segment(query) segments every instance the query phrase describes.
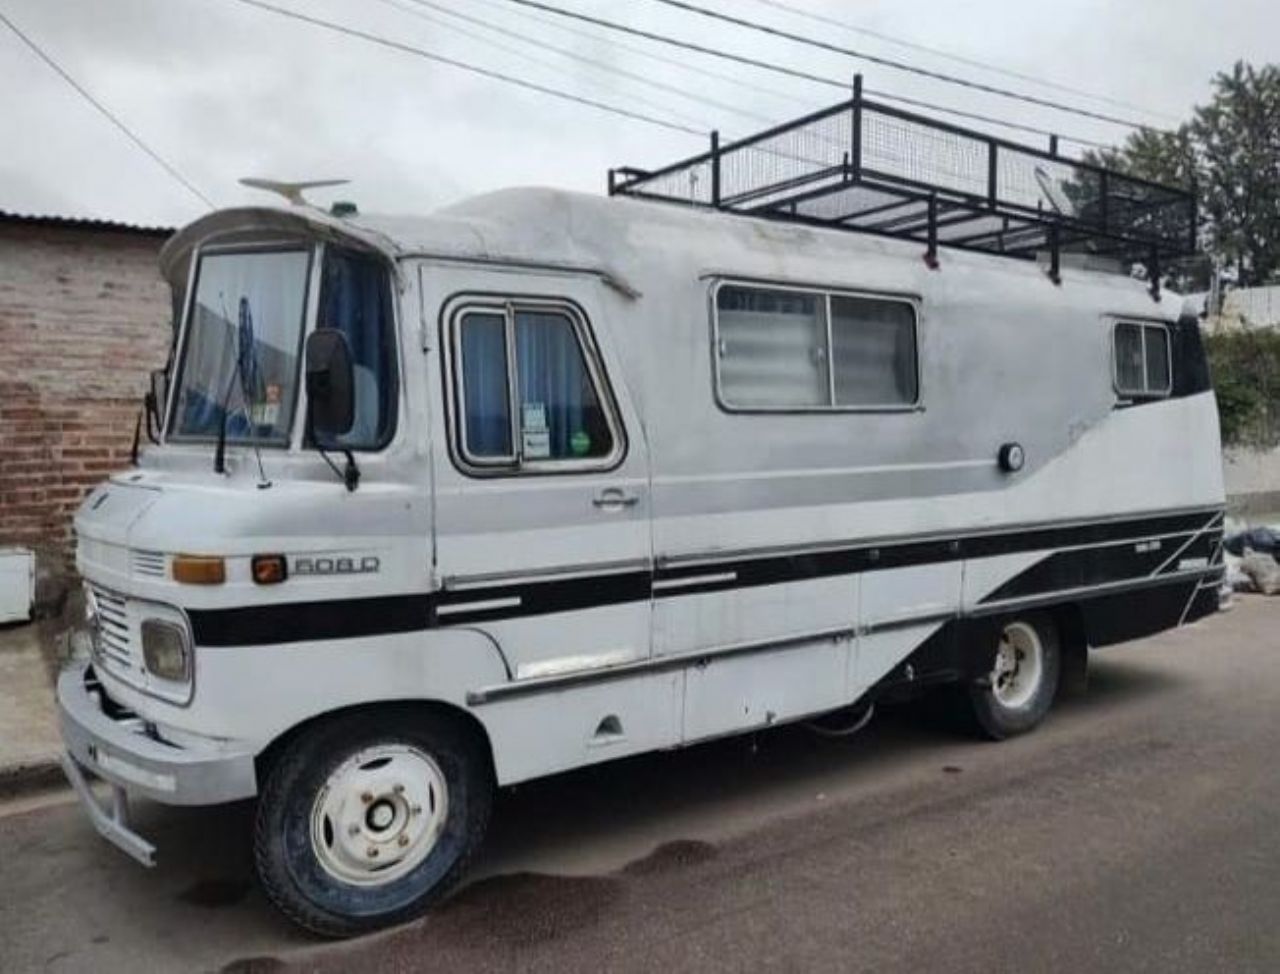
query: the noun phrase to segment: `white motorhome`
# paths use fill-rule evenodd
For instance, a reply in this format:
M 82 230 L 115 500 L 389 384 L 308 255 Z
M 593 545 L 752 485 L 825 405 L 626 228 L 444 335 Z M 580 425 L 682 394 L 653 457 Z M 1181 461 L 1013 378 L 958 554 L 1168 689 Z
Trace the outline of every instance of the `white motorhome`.
M 870 164 L 871 105 L 855 103 L 847 126 L 789 157 L 808 161 L 830 141 L 856 146 L 823 168 L 843 168 L 766 193 L 729 190 L 735 148 L 775 163 L 784 150 L 756 139 L 657 173 L 624 173 L 608 198 L 542 189 L 498 191 L 417 219 L 335 215 L 307 206 L 235 208 L 201 217 L 168 242 L 161 261 L 183 308 L 150 448 L 87 498 L 75 522 L 93 629 L 92 658 L 65 671 L 58 685 L 68 774 L 101 834 L 147 864 L 155 849 L 129 825 L 128 795 L 184 806 L 257 798 L 255 857 L 266 892 L 293 920 L 324 934 L 354 933 L 417 915 L 461 876 L 482 838 L 494 788 L 602 761 L 836 712 L 855 723 L 878 701 L 946 683 L 986 735 L 1000 739 L 1037 725 L 1066 676 L 1083 672 L 1086 650 L 1189 622 L 1217 609 L 1223 499 L 1216 409 L 1194 319 L 1181 317 L 1181 301 L 1127 275 L 1076 265 L 1058 249 L 1078 221 L 1019 211 L 979 189 L 898 184 L 902 209 L 864 198 L 855 219 L 805 209 L 840 192 L 883 193 L 888 177 Z M 956 201 L 1002 226 L 980 241 Z M 1017 150 L 982 136 L 992 172 Z M 108 781 L 114 800 L 104 809 L 89 789 L 88 774 Z

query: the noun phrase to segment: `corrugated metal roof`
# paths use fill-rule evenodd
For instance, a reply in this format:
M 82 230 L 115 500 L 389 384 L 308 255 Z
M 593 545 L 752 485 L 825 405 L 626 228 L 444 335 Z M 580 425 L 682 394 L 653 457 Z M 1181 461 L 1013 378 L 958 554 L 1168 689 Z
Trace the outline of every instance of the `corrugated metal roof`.
M 166 237 L 172 234 L 176 228 L 167 226 L 133 224 L 116 221 L 91 218 L 74 217 L 52 214 L 27 214 L 0 210 L 0 223 L 15 223 L 92 231 L 124 232 L 152 236 Z

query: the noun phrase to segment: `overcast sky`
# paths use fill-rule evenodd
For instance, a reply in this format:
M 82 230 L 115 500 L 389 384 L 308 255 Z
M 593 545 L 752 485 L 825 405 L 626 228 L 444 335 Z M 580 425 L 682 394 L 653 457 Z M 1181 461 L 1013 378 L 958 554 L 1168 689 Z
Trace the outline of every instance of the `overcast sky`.
M 365 210 L 423 212 L 476 192 L 512 185 L 543 184 L 600 192 L 610 165 L 655 166 L 705 148 L 704 139 L 564 102 L 228 0 L 0 0 L 0 11 L 219 207 L 266 198 L 236 184 L 242 175 L 294 180 L 346 176 L 353 185 L 316 195 L 316 200 L 353 199 Z M 1272 0 L 783 0 L 786 4 L 860 28 L 1103 96 L 1110 102 L 1032 83 L 796 15 L 764 0 L 698 0 L 704 5 L 879 55 L 1104 112 L 1170 125 L 1207 97 L 1210 77 L 1240 58 L 1260 63 L 1280 57 L 1280 4 Z M 269 0 L 281 6 L 528 80 L 703 130 L 714 127 L 731 136 L 840 99 L 842 92 L 527 10 L 506 0 L 427 0 L 485 23 L 465 22 L 410 0 Z M 206 206 L 131 143 L 0 23 L 0 209 L 174 226 L 200 214 Z M 712 21 L 647 0 L 546 0 L 556 5 L 843 80 L 862 69 L 868 86 L 1102 141 L 1119 141 L 1126 129 L 985 95 Z M 548 44 L 666 86 L 654 87 L 557 54 Z

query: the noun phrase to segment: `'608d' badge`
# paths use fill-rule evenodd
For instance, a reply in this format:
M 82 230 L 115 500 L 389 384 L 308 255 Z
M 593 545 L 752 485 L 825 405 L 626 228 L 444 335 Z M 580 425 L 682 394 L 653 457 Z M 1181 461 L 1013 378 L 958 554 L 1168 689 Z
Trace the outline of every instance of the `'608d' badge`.
M 307 556 L 294 558 L 290 569 L 294 575 L 342 575 L 376 573 L 380 570 L 379 559 L 375 556 Z

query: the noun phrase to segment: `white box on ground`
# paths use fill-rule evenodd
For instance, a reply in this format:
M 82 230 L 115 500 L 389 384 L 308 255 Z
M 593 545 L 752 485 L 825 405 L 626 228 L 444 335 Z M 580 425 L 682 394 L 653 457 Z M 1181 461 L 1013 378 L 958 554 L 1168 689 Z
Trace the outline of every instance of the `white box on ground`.
M 34 555 L 30 550 L 16 547 L 1 547 L 0 552 L 0 623 L 29 620 L 34 597 Z

